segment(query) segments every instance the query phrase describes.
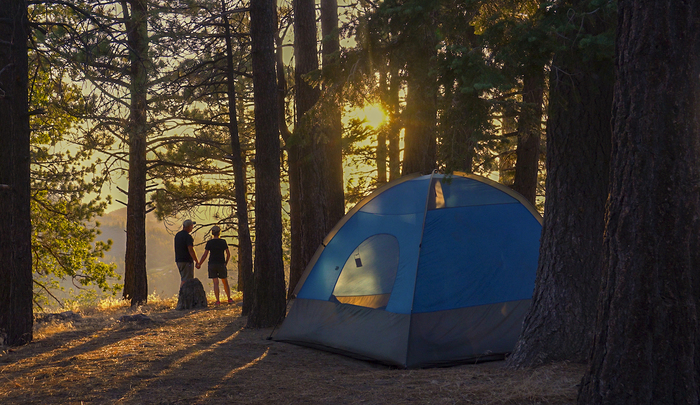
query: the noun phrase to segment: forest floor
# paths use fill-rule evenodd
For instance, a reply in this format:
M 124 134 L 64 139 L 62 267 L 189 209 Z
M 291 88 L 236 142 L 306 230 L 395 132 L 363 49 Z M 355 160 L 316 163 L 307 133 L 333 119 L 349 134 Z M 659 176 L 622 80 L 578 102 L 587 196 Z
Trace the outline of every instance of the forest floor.
M 175 301 L 167 300 L 134 309 L 123 307 L 81 310 L 81 320 L 37 323 L 33 342 L 23 347 L 0 346 L 0 404 L 89 404 L 360 404 L 572 404 L 576 402 L 577 388 L 585 369 L 581 365 L 557 364 L 532 370 L 513 371 L 505 368 L 502 361 L 435 369 L 403 370 L 362 361 L 331 353 L 269 340 L 272 329 L 247 329 L 238 304 L 187 311 L 175 311 Z M 152 322 L 119 322 L 120 316 L 146 314 Z

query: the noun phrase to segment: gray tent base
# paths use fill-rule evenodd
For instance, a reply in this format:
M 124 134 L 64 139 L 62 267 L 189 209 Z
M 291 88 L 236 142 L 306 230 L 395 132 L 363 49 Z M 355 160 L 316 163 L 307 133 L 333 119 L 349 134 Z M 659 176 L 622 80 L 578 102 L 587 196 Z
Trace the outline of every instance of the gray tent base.
M 530 299 L 426 313 L 400 314 L 347 304 L 308 299 L 296 299 L 274 340 L 311 347 L 401 368 L 416 368 L 439 367 L 502 359 L 514 349 L 526 313 L 530 304 Z

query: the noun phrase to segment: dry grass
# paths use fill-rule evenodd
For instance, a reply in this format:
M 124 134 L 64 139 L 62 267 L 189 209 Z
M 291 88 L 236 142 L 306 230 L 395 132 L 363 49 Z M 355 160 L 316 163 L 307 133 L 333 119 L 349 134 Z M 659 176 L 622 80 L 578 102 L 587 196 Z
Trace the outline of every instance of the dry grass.
M 37 326 L 34 343 L 10 350 L 0 346 L 0 404 L 44 403 L 179 404 L 235 403 L 240 404 L 397 404 L 404 403 L 439 404 L 575 404 L 576 389 L 584 370 L 580 365 L 560 364 L 527 371 L 509 371 L 499 362 L 428 370 L 400 370 L 361 361 L 330 353 L 268 340 L 271 329 L 252 330 L 244 328 L 245 321 L 236 305 L 190 311 L 174 311 L 174 300 L 160 300 L 135 310 L 119 302 L 81 310 L 83 317 L 80 321 L 41 324 Z M 118 323 L 121 315 L 143 313 L 154 319 L 151 324 Z

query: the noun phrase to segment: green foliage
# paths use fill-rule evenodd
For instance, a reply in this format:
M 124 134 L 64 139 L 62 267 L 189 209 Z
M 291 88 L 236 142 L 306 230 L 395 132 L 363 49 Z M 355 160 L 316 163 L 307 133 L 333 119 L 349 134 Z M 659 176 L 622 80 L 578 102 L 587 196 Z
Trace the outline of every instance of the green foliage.
M 113 282 L 119 278 L 115 271 L 115 265 L 101 262 L 105 252 L 111 248 L 111 241 L 103 242 L 95 240 L 99 232 L 99 224 L 93 222 L 94 218 L 102 214 L 108 201 L 103 200 L 98 196 L 104 179 L 97 170 L 100 160 L 93 158 L 93 150 L 71 144 L 67 136 L 80 121 L 69 113 L 79 108 L 81 97 L 80 89 L 66 81 L 65 70 L 52 65 L 46 56 L 33 51 L 30 55 L 31 77 L 30 109 L 37 112 L 31 119 L 31 157 L 32 195 L 31 206 L 33 266 L 35 273 L 35 301 L 39 305 L 48 302 L 48 296 L 54 296 L 64 289 L 62 280 L 72 280 L 73 284 L 82 288 L 92 286 L 103 292 L 115 294 L 122 286 Z
M 161 71 L 162 77 L 155 84 L 156 91 L 165 96 L 156 98 L 150 105 L 153 115 L 159 118 L 159 123 L 153 126 L 149 144 L 149 177 L 154 185 L 150 190 L 150 202 L 159 220 L 185 213 L 192 216 L 201 215 L 209 216 L 228 229 L 236 229 L 235 201 L 230 120 L 232 102 L 229 98 L 229 73 L 233 75 L 236 102 L 235 111 L 242 158 L 245 166 L 254 144 L 250 99 L 252 88 L 249 44 L 245 36 L 249 21 L 246 13 L 227 13 L 227 21 L 232 31 L 231 41 L 233 65 L 233 72 L 229 72 L 227 57 L 226 34 L 222 7 L 235 7 L 229 2 L 202 0 L 172 0 L 159 9 L 158 17 L 151 21 L 150 29 L 154 32 L 152 46 L 159 62 L 168 63 L 168 70 Z
M 32 201 L 32 242 L 34 269 L 38 276 L 37 284 L 44 286 L 36 289 L 38 295 L 44 294 L 43 287 L 62 290 L 57 280 L 72 279 L 73 283 L 85 287 L 93 285 L 103 291 L 113 295 L 121 290 L 121 285 L 112 282 L 120 277 L 115 273 L 115 265 L 101 262 L 105 252 L 109 250 L 112 244 L 111 239 L 107 242 L 95 241 L 96 236 L 99 235 L 99 222 L 89 226 L 85 221 L 96 214 L 95 207 L 88 207 L 78 201 L 68 201 L 50 197 L 47 191 L 35 192 Z
M 372 145 L 376 142 L 376 135 L 379 129 L 374 129 L 366 125 L 366 121 L 354 118 L 349 121 L 344 130 L 342 141 L 343 156 L 350 160 L 354 164 L 372 165 L 376 157 L 374 149 Z
M 346 81 L 344 91 L 345 99 L 352 105 L 380 102 L 388 112 L 394 109 L 388 91 L 389 81 L 399 79 L 401 92 L 406 88 L 407 65 L 414 56 L 415 45 L 431 32 L 438 39 L 436 63 L 432 64 L 434 75 L 440 86 L 438 97 L 438 157 L 440 166 L 444 171 L 461 170 L 472 171 L 486 175 L 514 163 L 514 133 L 519 115 L 524 110 L 521 93 L 523 77 L 531 72 L 549 69 L 553 53 L 565 50 L 585 54 L 588 61 L 610 60 L 614 41 L 611 31 L 595 35 L 582 35 L 581 24 L 595 24 L 600 14 L 611 15 L 616 6 L 614 1 L 594 0 L 581 2 L 526 0 L 437 0 L 433 1 L 387 0 L 379 3 L 367 3 L 355 19 L 345 25 L 343 31 L 346 36 L 356 38 L 357 46 L 344 52 L 341 58 Z M 400 127 L 405 103 L 401 101 L 393 124 Z M 502 171 L 503 180 L 507 182 L 509 174 Z

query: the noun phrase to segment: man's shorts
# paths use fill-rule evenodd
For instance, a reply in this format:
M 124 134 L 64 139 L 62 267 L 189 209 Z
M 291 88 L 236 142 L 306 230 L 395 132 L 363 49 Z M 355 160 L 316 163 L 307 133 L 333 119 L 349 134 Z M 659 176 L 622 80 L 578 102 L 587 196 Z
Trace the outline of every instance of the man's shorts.
M 227 269 L 225 263 L 208 263 L 208 275 L 210 279 L 218 278 L 223 279 L 227 278 Z
M 194 278 L 194 263 L 192 262 L 176 262 L 181 277 L 181 281 L 185 281 Z

